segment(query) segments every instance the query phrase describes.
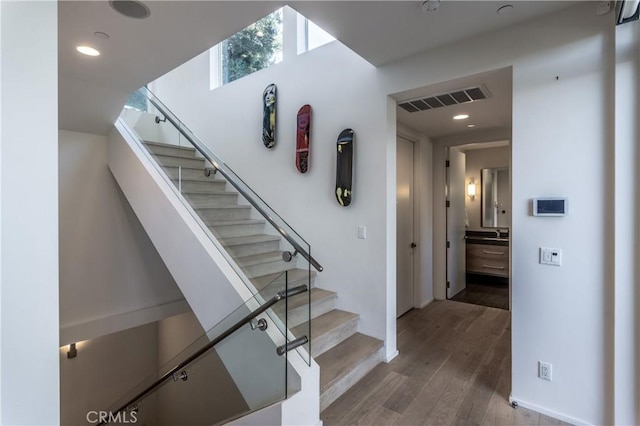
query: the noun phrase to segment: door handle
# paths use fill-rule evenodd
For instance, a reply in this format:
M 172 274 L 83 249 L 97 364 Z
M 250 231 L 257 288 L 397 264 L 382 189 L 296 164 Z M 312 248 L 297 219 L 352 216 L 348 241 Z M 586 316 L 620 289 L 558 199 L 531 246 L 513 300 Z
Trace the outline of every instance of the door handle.
M 411 248 L 413 248 L 417 247 L 416 243 L 411 243 Z

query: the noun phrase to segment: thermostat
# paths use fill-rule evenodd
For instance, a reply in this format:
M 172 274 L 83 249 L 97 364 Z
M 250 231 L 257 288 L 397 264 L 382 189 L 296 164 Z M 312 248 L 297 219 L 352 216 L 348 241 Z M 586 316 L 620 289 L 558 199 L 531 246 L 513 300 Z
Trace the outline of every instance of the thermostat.
M 533 198 L 533 216 L 565 216 L 568 211 L 568 199 L 565 197 L 547 197 L 543 198 Z

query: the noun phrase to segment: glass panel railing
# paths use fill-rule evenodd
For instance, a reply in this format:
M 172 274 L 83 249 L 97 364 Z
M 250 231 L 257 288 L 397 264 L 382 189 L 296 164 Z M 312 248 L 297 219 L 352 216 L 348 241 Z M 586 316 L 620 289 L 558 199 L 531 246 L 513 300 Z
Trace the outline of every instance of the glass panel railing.
M 259 293 L 243 304 L 188 346 L 176 354 L 153 374 L 114 403 L 105 413 L 106 419 L 102 424 L 118 424 L 127 419 L 129 423 L 168 425 L 205 425 L 219 424 L 247 414 L 284 399 L 300 389 L 300 382 L 287 364 L 286 344 L 291 345 L 293 341 L 286 338 L 286 314 L 283 322 L 273 311 L 288 301 L 295 294 L 309 293 L 304 286 L 290 286 L 283 272 Z
M 146 87 L 137 91 L 137 100 L 142 93 L 147 99 L 146 112 L 125 108 L 121 116 L 121 121 L 146 154 L 172 185 L 187 208 L 253 294 L 257 294 L 269 283 L 285 272 L 290 283 L 311 286 L 315 271 L 322 271 L 322 267 L 311 255 L 310 245 L 294 230 L 227 165 L 206 145 L 201 141 L 154 95 Z M 294 339 L 301 335 L 310 336 L 310 310 L 311 292 L 289 301 L 289 338 Z M 310 364 L 310 340 L 299 353 Z M 283 317 L 283 307 L 276 311 L 279 317 Z

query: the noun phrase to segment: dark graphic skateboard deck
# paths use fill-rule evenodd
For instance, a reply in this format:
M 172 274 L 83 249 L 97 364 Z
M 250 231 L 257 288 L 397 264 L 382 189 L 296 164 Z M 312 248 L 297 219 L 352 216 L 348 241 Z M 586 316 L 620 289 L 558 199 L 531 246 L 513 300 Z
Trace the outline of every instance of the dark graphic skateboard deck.
M 310 105 L 304 105 L 299 110 L 297 116 L 296 148 L 296 157 L 295 161 L 297 170 L 301 173 L 306 173 L 309 167 L 310 133 L 311 109 Z
M 275 144 L 276 113 L 276 84 L 270 84 L 265 89 L 263 93 L 263 127 L 262 138 L 264 145 L 268 148 L 272 148 Z
M 346 206 L 350 205 L 352 197 L 352 180 L 353 164 L 354 142 L 354 133 L 352 129 L 344 129 L 339 135 L 337 142 L 337 159 L 336 182 L 336 196 L 338 201 L 341 206 Z

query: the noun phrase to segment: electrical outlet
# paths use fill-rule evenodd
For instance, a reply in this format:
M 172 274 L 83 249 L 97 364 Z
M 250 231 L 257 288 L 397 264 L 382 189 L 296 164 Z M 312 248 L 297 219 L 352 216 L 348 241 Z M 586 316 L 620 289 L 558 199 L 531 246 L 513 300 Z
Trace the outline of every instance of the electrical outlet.
M 540 361 L 539 361 L 538 365 L 539 369 L 538 374 L 541 379 L 549 381 L 552 381 L 552 364 L 546 362 Z

